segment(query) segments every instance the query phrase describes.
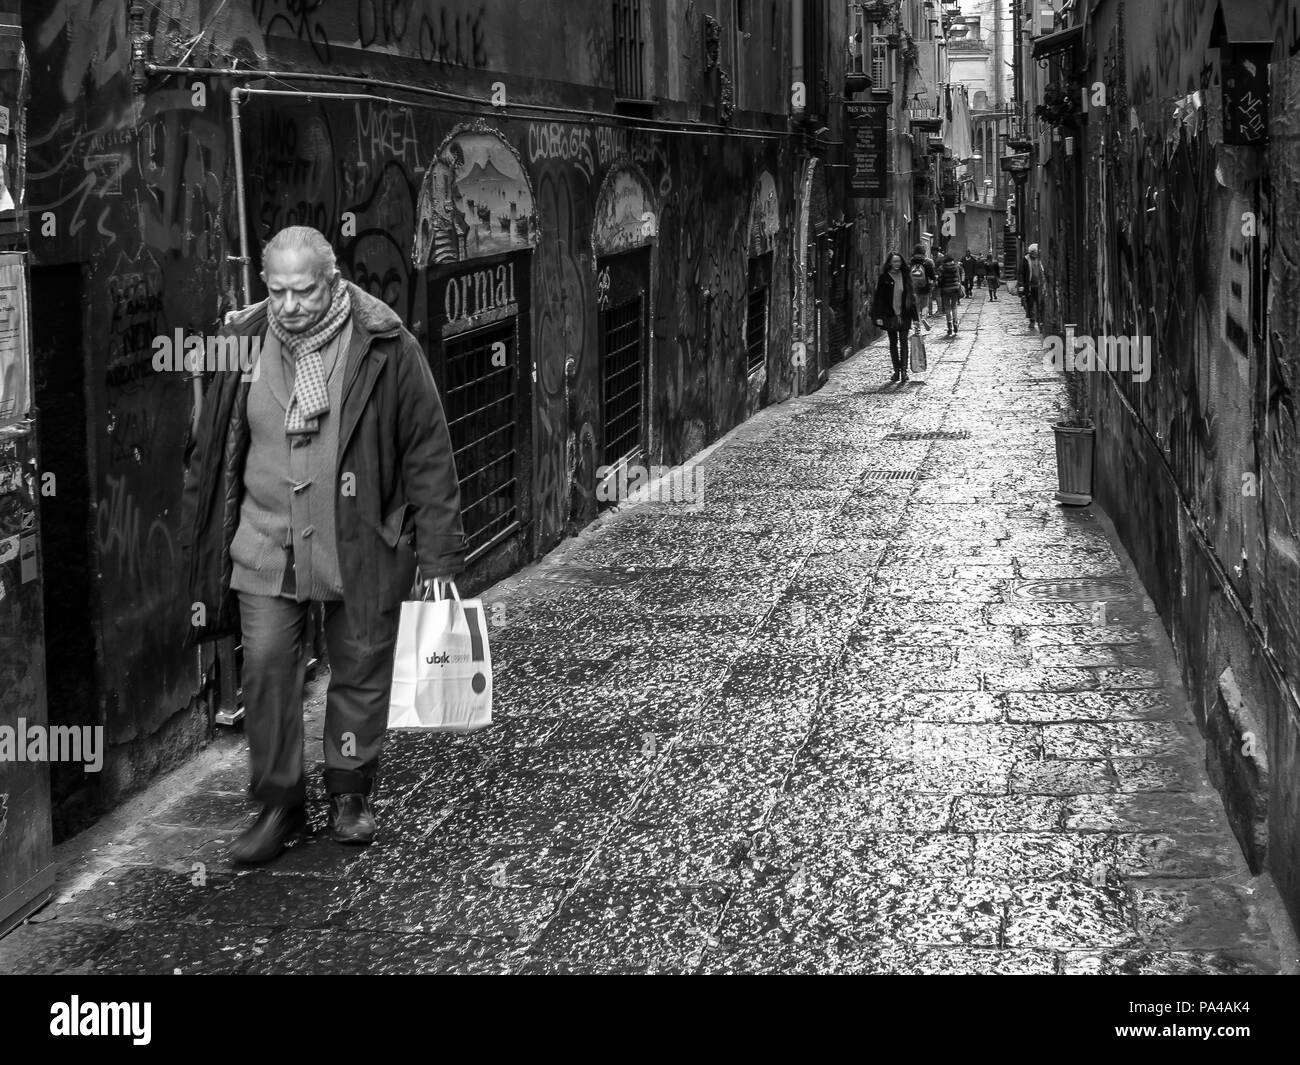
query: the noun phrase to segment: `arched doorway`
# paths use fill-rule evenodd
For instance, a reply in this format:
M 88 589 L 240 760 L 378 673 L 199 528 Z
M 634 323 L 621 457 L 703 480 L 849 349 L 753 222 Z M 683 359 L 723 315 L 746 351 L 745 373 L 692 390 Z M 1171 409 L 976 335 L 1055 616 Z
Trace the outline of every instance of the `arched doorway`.
M 469 565 L 492 556 L 491 571 L 522 562 L 530 514 L 531 484 L 532 360 L 529 348 L 530 326 L 531 253 L 537 242 L 538 228 L 532 188 L 517 152 L 495 129 L 480 121 L 458 125 L 443 141 L 423 180 L 417 206 L 413 266 L 424 271 L 430 319 L 428 358 L 442 396 L 456 460 Z
M 598 473 L 601 481 L 618 478 L 621 470 L 646 463 L 648 421 L 646 393 L 652 367 L 650 342 L 652 256 L 657 237 L 659 212 L 650 181 L 638 166 L 626 161 L 614 164 L 603 181 L 596 200 L 591 237 L 597 282 L 599 385 L 598 408 L 600 413 Z M 617 496 L 597 485 L 596 498 L 614 500 Z

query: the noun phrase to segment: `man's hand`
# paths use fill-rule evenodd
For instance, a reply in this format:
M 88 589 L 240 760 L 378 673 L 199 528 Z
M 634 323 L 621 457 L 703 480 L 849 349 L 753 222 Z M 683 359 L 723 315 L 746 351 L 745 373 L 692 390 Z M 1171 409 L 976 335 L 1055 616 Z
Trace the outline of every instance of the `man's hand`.
M 421 587 L 422 595 L 426 597 L 435 590 L 436 586 L 445 586 L 453 581 L 454 576 L 450 574 L 446 574 L 427 579 L 423 581 Z

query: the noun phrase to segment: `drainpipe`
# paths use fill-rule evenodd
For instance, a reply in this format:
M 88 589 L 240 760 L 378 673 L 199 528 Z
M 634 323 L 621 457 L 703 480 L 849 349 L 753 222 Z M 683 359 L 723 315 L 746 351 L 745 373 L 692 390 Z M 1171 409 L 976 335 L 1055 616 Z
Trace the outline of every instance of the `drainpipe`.
M 242 306 L 247 306 L 251 299 L 251 269 L 248 245 L 248 226 L 243 164 L 240 101 L 246 90 L 235 86 L 231 91 L 231 119 L 235 183 L 237 203 L 237 219 L 239 239 L 239 256 L 228 256 L 229 260 L 238 261 L 241 266 L 242 288 Z
M 804 38 L 803 34 L 804 12 L 803 0 L 792 0 L 791 7 L 792 84 L 804 82 Z M 793 118 L 802 119 L 805 113 L 808 88 L 805 83 L 805 105 L 796 107 L 792 102 L 791 112 Z
M 135 92 L 139 94 L 144 92 L 147 84 L 147 75 L 146 64 L 148 60 L 147 45 L 150 38 L 145 31 L 145 0 L 131 0 L 128 15 L 131 44 L 131 61 L 132 79 Z

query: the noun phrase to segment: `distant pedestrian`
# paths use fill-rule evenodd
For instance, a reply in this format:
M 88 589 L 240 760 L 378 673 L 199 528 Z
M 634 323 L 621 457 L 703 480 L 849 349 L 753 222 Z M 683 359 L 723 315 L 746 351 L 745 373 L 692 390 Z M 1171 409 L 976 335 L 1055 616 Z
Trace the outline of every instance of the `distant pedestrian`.
M 204 398 L 185 482 L 181 541 L 189 556 L 189 601 L 204 609 L 189 630 L 187 644 L 239 633 L 252 797 L 264 806 L 258 819 L 232 844 L 231 858 L 246 865 L 271 861 L 306 827 L 307 786 L 303 764 L 303 685 L 308 656 L 304 633 L 311 604 L 321 601 L 330 667 L 323 740 L 329 835 L 340 844 L 366 845 L 377 829 L 369 798 L 385 734 L 399 609 L 418 573 L 428 591 L 464 567 L 464 543 L 457 474 L 446 417 L 428 362 L 419 343 L 388 305 L 341 277 L 330 242 L 316 229 L 292 225 L 276 234 L 264 248 L 262 275 L 269 297 L 231 316 L 221 333 L 260 341 L 258 373 L 218 372 Z
M 970 298 L 975 280 L 977 261 L 968 249 L 961 261 L 962 273 L 962 283 L 966 297 Z
M 1020 264 L 1018 281 L 1025 311 L 1031 328 L 1041 324 L 1041 301 L 1044 282 L 1044 274 L 1037 244 L 1030 244 Z
M 945 316 L 948 336 L 957 335 L 957 311 L 962 292 L 961 280 L 962 276 L 960 264 L 951 256 L 941 254 L 938 266 L 938 285 L 941 309 Z
M 886 330 L 888 334 L 893 371 L 892 382 L 908 382 L 908 348 L 907 337 L 910 326 L 915 326 L 918 333 L 920 320 L 917 295 L 902 254 L 895 252 L 888 256 L 877 282 L 873 296 L 870 313 L 877 326 Z
M 989 295 L 989 299 L 994 301 L 998 299 L 997 293 L 1000 285 L 1000 266 L 995 258 L 991 258 L 986 262 L 984 276 Z
M 909 269 L 913 289 L 920 314 L 923 307 L 924 313 L 932 316 L 933 312 L 935 285 L 937 273 L 934 261 L 926 256 L 922 245 L 917 243 L 914 247 Z

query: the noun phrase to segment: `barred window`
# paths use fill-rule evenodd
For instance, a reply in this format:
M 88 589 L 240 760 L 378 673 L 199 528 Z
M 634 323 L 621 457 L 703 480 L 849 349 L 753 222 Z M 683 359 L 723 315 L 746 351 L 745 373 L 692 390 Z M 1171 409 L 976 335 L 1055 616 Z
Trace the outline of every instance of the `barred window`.
M 602 348 L 604 445 L 604 463 L 612 466 L 632 455 L 641 445 L 642 386 L 644 353 L 643 319 L 644 296 L 639 295 L 601 312 Z
M 519 527 L 519 482 L 516 317 L 512 317 L 446 339 L 444 403 L 460 487 L 462 517 L 467 543 L 467 557 L 472 561 Z
M 641 0 L 613 0 L 615 93 L 618 98 L 640 100 L 645 99 L 645 43 Z

